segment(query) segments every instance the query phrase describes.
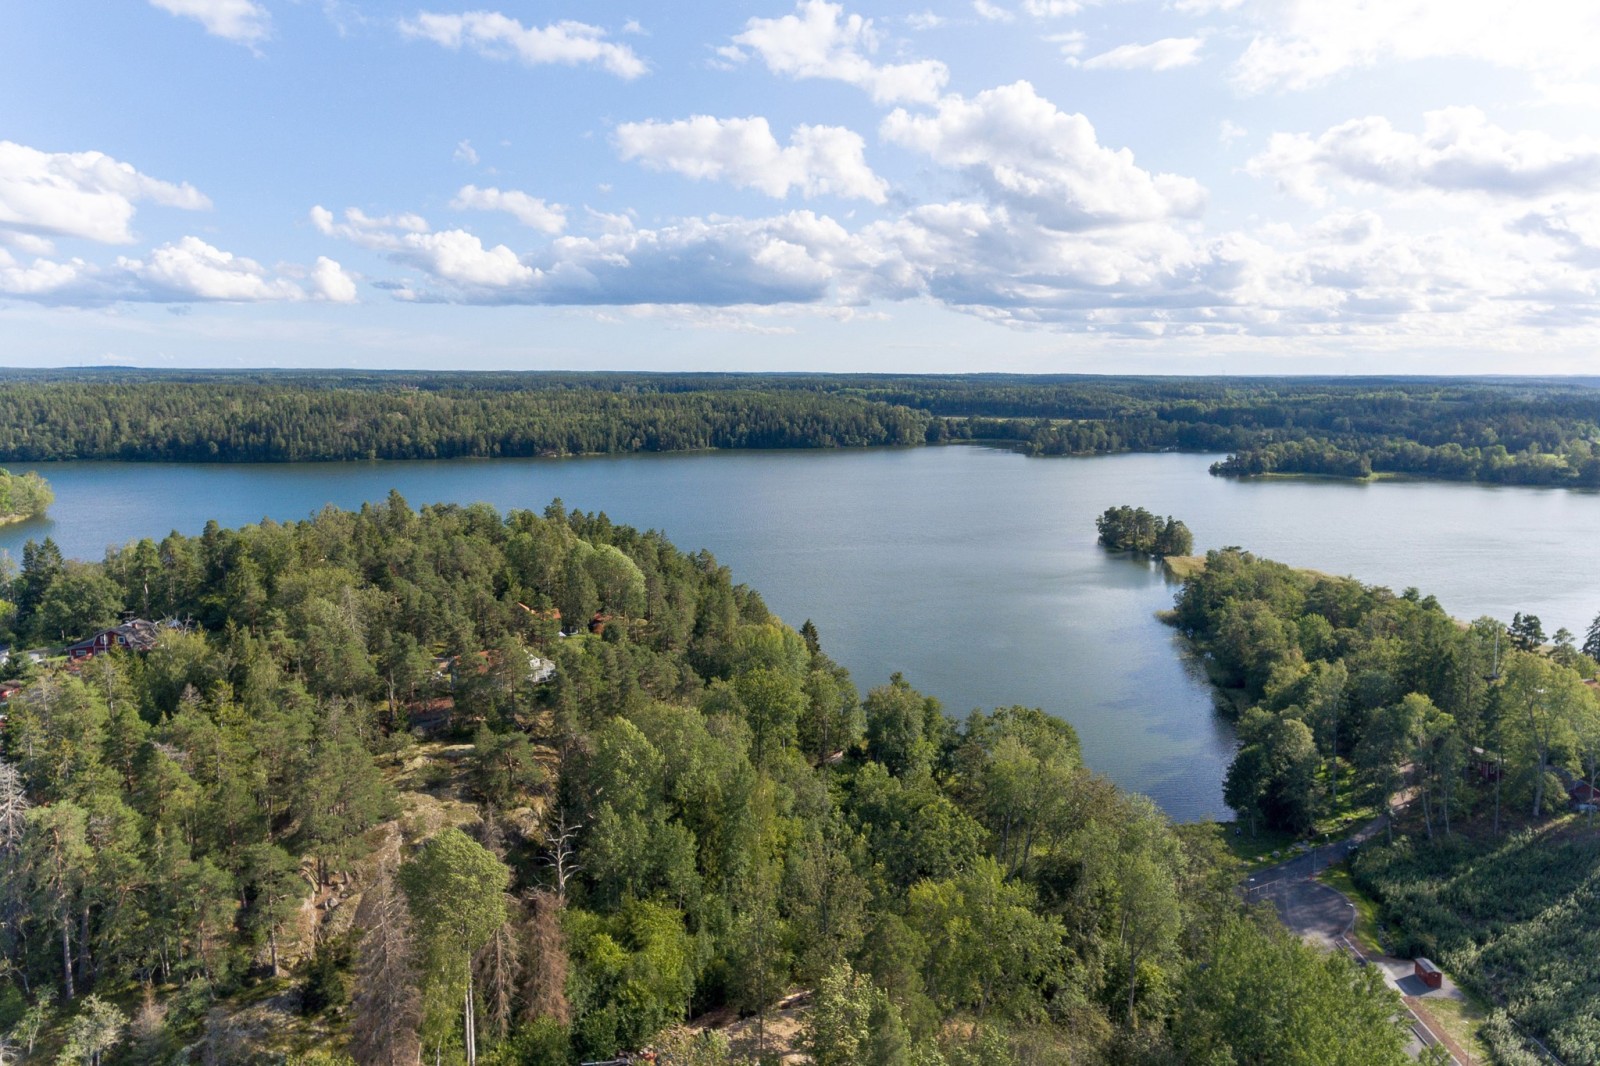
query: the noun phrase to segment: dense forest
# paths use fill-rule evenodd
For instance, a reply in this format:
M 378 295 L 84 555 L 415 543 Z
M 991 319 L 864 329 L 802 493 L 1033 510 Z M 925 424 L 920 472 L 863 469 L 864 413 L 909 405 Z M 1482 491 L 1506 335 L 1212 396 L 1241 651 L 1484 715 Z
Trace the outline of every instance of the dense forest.
M 54 500 L 53 493 L 47 481 L 36 473 L 28 473 L 17 475 L 0 468 L 0 523 L 25 519 L 42 515 Z
M 0 605 L 0 621 L 23 645 L 77 640 L 129 614 L 157 621 L 148 644 L 69 663 L 12 654 L 0 756 L 0 1032 L 8 1061 L 102 1064 L 564 1064 L 653 1047 L 678 1064 L 754 1063 L 785 1049 L 823 1066 L 1305 1063 L 1377 1066 L 1406 1062 L 1394 1000 L 1372 972 L 1292 941 L 1269 914 L 1244 909 L 1216 826 L 1173 826 L 1146 799 L 1122 793 L 1084 767 L 1071 726 L 1034 708 L 974 712 L 959 724 L 899 675 L 860 696 L 810 624 L 791 630 L 714 560 L 592 514 L 436 506 L 416 512 L 396 495 L 356 512 L 132 543 L 94 564 L 66 562 L 50 542 L 30 546 Z
M 1303 834 L 1339 810 L 1387 811 L 1402 795 L 1408 801 L 1402 822 L 1357 857 L 1353 873 L 1384 905 L 1402 953 L 1438 957 L 1466 984 L 1549 1044 L 1568 1063 L 1600 1063 L 1600 972 L 1593 963 L 1600 940 L 1600 858 L 1588 815 L 1570 816 L 1574 797 L 1590 797 L 1600 770 L 1600 706 L 1594 682 L 1600 650 L 1600 618 L 1581 639 L 1562 628 L 1546 643 L 1538 618 L 1520 613 L 1510 627 L 1488 617 L 1464 626 L 1447 616 L 1432 598 L 1296 570 L 1231 549 L 1208 553 L 1204 570 L 1187 579 L 1172 618 L 1198 645 L 1236 723 L 1242 745 L 1225 779 L 1225 798 L 1249 825 Z M 1507 1062 L 1529 1062 L 1514 1028 L 1503 1020 L 1488 1031 L 1497 1053 Z
M 1000 441 L 1038 456 L 1197 449 L 1232 453 L 1212 469 L 1218 475 L 1305 474 L 1351 478 L 1387 474 L 1507 483 L 1600 486 L 1600 389 L 1589 379 L 1260 378 L 1132 378 L 1000 375 L 914 376 L 746 374 L 335 372 L 167 372 L 86 370 L 0 372 L 0 462 L 78 459 L 257 462 L 524 456 L 727 448 L 815 448 Z

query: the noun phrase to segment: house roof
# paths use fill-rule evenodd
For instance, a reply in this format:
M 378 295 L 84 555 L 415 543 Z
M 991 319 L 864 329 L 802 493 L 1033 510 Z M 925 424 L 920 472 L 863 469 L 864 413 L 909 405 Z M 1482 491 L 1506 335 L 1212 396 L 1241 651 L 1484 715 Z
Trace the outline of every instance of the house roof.
M 160 627 L 154 622 L 143 619 L 132 619 L 116 626 L 100 630 L 67 646 L 68 653 L 83 650 L 91 651 L 114 642 L 135 651 L 146 651 L 155 647 Z

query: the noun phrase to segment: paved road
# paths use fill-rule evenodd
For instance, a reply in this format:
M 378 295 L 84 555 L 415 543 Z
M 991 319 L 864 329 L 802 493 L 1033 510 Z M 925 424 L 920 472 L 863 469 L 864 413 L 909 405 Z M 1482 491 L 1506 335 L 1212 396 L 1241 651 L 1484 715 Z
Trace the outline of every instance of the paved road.
M 1312 879 L 1320 871 L 1347 858 L 1352 850 L 1384 829 L 1385 820 L 1378 817 L 1348 838 L 1313 849 L 1296 857 L 1263 869 L 1248 878 L 1243 887 L 1250 902 L 1270 898 L 1286 927 L 1301 937 L 1317 941 L 1331 948 L 1352 929 L 1355 917 L 1354 906 L 1335 890 Z
M 1252 896 L 1252 900 L 1271 899 L 1284 925 L 1298 936 L 1328 949 L 1338 949 L 1341 939 L 1349 935 L 1355 922 L 1356 912 L 1353 904 L 1333 888 L 1315 881 L 1284 879 L 1264 883 Z

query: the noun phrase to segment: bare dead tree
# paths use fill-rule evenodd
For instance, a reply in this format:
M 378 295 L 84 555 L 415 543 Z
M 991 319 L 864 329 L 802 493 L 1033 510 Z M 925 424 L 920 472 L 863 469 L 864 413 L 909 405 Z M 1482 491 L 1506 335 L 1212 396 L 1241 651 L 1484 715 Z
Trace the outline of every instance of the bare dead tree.
M 567 896 L 567 886 L 571 878 L 582 869 L 576 861 L 576 837 L 583 827 L 582 823 L 568 823 L 566 812 L 562 810 L 548 839 L 549 855 L 544 862 L 554 870 L 556 881 L 556 892 L 564 906 Z
M 168 1008 L 157 1000 L 153 985 L 147 982 L 142 987 L 140 1005 L 129 1024 L 129 1035 L 135 1048 L 136 1061 L 154 1061 L 165 1031 Z
M 507 854 L 506 834 L 503 825 L 496 815 L 494 807 L 486 802 L 483 806 L 478 835 L 480 844 L 503 860 Z
M 522 949 L 514 925 L 508 920 L 498 928 L 479 951 L 473 961 L 478 986 L 486 1009 L 486 1018 L 498 1041 L 504 1041 L 509 1034 L 515 1011 L 518 983 L 523 968 Z M 516 900 L 507 898 L 507 913 L 517 913 Z
M 419 1032 L 422 1008 L 410 913 L 404 896 L 386 871 L 364 894 L 354 921 L 364 931 L 358 950 L 355 987 L 351 1003 L 350 1054 L 360 1066 L 414 1066 L 420 1061 L 421 1047 Z
M 526 926 L 528 964 L 524 992 L 524 1017 L 527 1022 L 548 1017 L 565 1027 L 571 1020 L 571 1008 L 565 993 L 569 966 L 567 947 L 562 925 L 563 898 L 556 892 L 541 888 L 528 896 L 529 916 Z
M 15 765 L 0 760 L 0 859 L 15 853 L 24 834 L 26 813 L 31 805 L 27 798 L 20 774 Z

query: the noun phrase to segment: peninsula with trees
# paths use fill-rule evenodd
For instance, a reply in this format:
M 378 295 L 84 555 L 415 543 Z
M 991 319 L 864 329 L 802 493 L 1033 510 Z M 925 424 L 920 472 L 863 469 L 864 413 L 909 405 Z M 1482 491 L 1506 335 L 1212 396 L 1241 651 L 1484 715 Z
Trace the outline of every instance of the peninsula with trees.
M 1519 613 L 1511 626 L 1490 617 L 1462 625 L 1416 588 L 1400 592 L 1285 566 L 1232 547 L 1206 554 L 1203 566 L 1190 568 L 1170 618 L 1200 652 L 1241 743 L 1227 774 L 1224 795 L 1248 832 L 1291 842 L 1384 815 L 1387 827 L 1350 862 L 1354 884 L 1379 906 L 1392 954 L 1438 959 L 1487 1011 L 1479 1036 L 1498 1062 L 1520 1065 L 1547 1061 L 1530 1035 L 1567 1063 L 1600 1063 L 1600 994 L 1594 950 L 1600 939 L 1600 850 L 1595 844 L 1596 783 L 1600 778 L 1600 617 L 1580 636 L 1561 629 L 1547 645 L 1538 618 Z

